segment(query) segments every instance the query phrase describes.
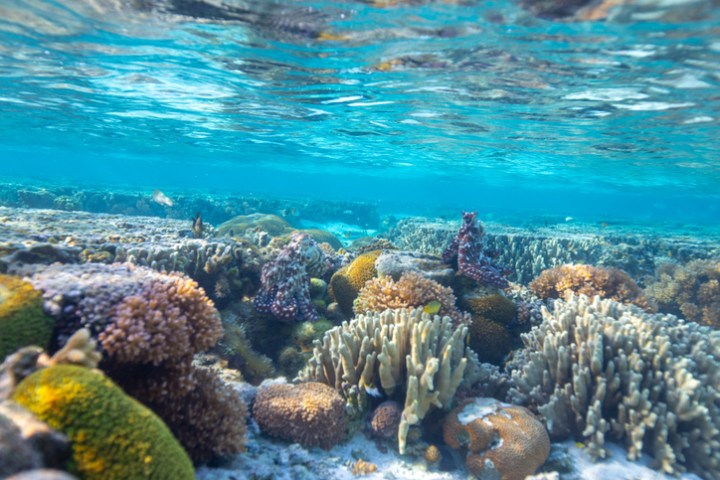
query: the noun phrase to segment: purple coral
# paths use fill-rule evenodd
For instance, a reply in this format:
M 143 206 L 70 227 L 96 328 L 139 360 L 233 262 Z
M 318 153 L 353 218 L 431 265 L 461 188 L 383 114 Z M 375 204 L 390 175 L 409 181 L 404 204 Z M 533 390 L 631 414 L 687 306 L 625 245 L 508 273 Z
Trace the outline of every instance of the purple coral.
M 260 313 L 270 313 L 279 319 L 285 321 L 316 321 L 319 316 L 312 303 L 309 291 L 310 277 L 309 272 L 316 273 L 331 267 L 323 252 L 312 238 L 305 234 L 296 232 L 289 243 L 278 255 L 274 261 L 268 263 L 263 267 L 261 277 L 261 287 L 253 303 Z
M 462 212 L 462 224 L 456 236 L 444 251 L 442 257 L 444 262 L 449 263 L 457 258 L 458 272 L 482 284 L 502 288 L 508 287 L 508 282 L 503 276 L 502 270 L 496 265 L 490 259 L 483 251 L 482 237 L 484 233 L 482 227 L 476 219 L 477 212 Z

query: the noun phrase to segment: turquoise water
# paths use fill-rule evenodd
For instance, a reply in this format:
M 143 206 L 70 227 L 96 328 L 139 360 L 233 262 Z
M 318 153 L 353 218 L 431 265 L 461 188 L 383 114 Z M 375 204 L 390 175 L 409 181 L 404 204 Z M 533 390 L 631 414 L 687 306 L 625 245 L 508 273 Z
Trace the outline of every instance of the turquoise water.
M 443 207 L 522 215 L 548 214 L 601 219 L 620 217 L 639 222 L 713 223 L 720 214 L 720 94 L 720 9 L 711 2 L 648 2 L 613 10 L 609 19 L 591 22 L 539 18 L 512 2 L 412 2 L 389 6 L 357 2 L 161 2 L 1 0 L 0 5 L 0 176 L 14 178 L 180 191 L 184 189 L 372 201 L 384 210 L 421 214 Z

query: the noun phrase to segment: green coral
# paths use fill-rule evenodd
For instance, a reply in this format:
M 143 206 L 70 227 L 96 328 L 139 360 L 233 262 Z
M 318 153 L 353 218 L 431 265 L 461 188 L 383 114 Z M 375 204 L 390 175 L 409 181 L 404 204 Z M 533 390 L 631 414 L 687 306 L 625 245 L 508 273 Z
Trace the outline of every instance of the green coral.
M 292 232 L 293 230 L 292 226 L 279 216 L 268 214 L 258 214 L 242 215 L 234 217 L 218 226 L 217 231 L 217 236 L 239 237 L 243 236 L 248 229 L 257 229 L 262 230 L 274 237 Z
M 35 372 L 20 383 L 14 393 L 13 400 L 29 410 L 52 427 L 67 435 L 72 442 L 73 455 L 67 467 L 70 472 L 88 480 L 97 479 L 194 479 L 194 471 L 191 461 L 165 424 L 151 411 L 127 395 L 109 379 L 99 372 L 76 366 L 61 365 L 51 367 Z
M 43 313 L 41 293 L 33 288 L 31 284 L 17 277 L 0 274 L 0 362 L 7 356 L 23 346 L 34 345 L 46 348 L 51 338 L 54 320 Z

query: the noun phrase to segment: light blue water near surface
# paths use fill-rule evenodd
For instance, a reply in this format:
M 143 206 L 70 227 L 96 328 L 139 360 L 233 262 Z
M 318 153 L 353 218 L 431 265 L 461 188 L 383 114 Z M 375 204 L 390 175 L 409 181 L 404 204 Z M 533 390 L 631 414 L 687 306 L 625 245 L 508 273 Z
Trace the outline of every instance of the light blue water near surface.
M 512 2 L 418 3 L 387 7 L 357 2 L 225 2 L 225 12 L 244 12 L 232 21 L 184 16 L 112 0 L 0 0 L 0 176 L 178 191 L 184 189 L 376 201 L 382 209 L 424 214 L 441 207 L 533 215 L 548 214 L 600 219 L 620 217 L 641 222 L 714 223 L 720 215 L 720 9 L 714 3 L 659 1 L 600 22 L 539 20 Z

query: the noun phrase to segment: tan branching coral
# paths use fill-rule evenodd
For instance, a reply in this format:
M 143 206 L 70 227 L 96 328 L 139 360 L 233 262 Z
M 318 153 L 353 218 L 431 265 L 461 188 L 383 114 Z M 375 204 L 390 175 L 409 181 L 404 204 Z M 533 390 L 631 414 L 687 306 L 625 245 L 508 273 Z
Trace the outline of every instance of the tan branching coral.
M 339 442 L 345 437 L 346 418 L 343 398 L 335 390 L 324 384 L 316 382 L 308 382 L 297 384 L 273 384 L 259 389 L 253 407 L 253 415 L 262 431 L 271 436 L 280 438 L 309 447 L 318 446 L 327 450 Z
M 606 437 L 625 442 L 630 460 L 638 459 L 644 451 L 653 456 L 653 466 L 670 474 L 689 470 L 705 478 L 720 479 L 720 332 L 669 315 L 649 314 L 632 305 L 623 305 L 614 301 L 582 296 L 555 302 L 553 314 L 545 310 L 543 322 L 523 337 L 526 349 L 516 359 L 513 375 L 515 386 L 509 393 L 513 401 L 534 408 L 544 416 L 550 434 L 555 438 L 571 436 L 583 440 L 592 456 L 602 458 L 607 454 L 604 445 Z
M 502 480 L 521 480 L 534 473 L 547 459 L 550 449 L 550 439 L 544 426 L 525 408 L 503 404 L 492 398 L 475 398 L 454 409 L 446 418 L 443 424 L 443 434 L 445 442 L 453 448 L 467 451 L 466 464 L 470 473 L 481 478 L 498 478 Z
M 82 328 L 74 333 L 63 347 L 51 356 L 53 357 L 41 356 L 38 362 L 44 367 L 63 364 L 69 364 L 81 366 L 88 368 L 96 368 L 102 359 L 102 355 L 97 348 L 97 343 L 91 336 L 90 331 L 86 328 Z
M 720 260 L 698 260 L 690 262 L 683 266 L 672 264 L 664 264 L 658 268 L 656 281 L 648 286 L 645 292 L 650 299 L 657 304 L 659 311 L 676 315 L 686 319 L 715 328 L 720 328 Z
M 411 271 L 403 274 L 397 282 L 390 277 L 375 278 L 368 281 L 360 291 L 352 306 L 356 314 L 362 314 L 372 312 L 382 312 L 388 309 L 415 308 L 421 308 L 436 300 L 440 305 L 437 314 L 441 316 L 449 316 L 458 323 L 464 315 L 455 307 L 456 299 L 451 288 L 443 286 L 434 280 L 430 279 L 415 271 Z
M 354 319 L 326 332 L 322 342 L 316 342 L 313 354 L 301 376 L 307 379 L 319 381 L 332 386 L 341 392 L 351 406 L 363 411 L 367 406 L 367 389 L 381 388 L 385 395 L 404 397 L 404 406 L 398 432 L 398 445 L 400 453 L 405 453 L 408 432 L 411 426 L 419 424 L 431 407 L 443 408 L 448 406 L 463 378 L 468 361 L 466 344 L 467 326 L 454 327 L 451 318 L 423 314 L 421 310 L 388 310 L 381 314 L 358 315 Z
M 169 274 L 149 283 L 138 293 L 124 299 L 114 310 L 114 321 L 98 336 L 103 347 L 114 360 L 121 362 L 159 364 L 164 361 L 181 359 L 190 352 L 202 351 L 215 344 L 222 335 L 222 328 L 218 314 L 212 302 L 198 286 L 195 281 L 183 275 Z
M 568 299 L 572 295 L 585 295 L 591 297 L 597 295 L 603 298 L 611 299 L 625 304 L 632 303 L 650 312 L 651 309 L 639 286 L 624 271 L 614 268 L 595 267 L 590 265 L 577 265 L 569 264 L 545 270 L 529 284 L 532 291 L 541 298 Z

